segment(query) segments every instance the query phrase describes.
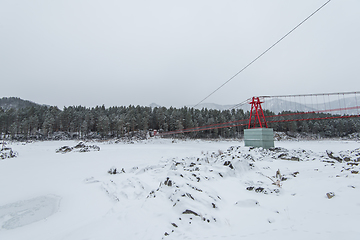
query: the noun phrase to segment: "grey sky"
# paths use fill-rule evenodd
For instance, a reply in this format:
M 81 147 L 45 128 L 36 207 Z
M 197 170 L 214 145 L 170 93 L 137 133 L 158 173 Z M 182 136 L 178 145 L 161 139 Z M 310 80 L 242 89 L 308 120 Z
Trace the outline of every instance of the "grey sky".
M 148 105 L 153 102 L 168 106 L 179 106 L 197 103 L 237 72 L 323 4 L 327 0 L 245 0 L 150 0 L 59 0 L 55 1 L 41 0 L 1 0 L 0 5 L 0 97 L 14 96 L 44 104 L 63 106 L 75 105 L 92 106 L 105 104 L 105 106 L 136 105 Z M 360 0 L 332 0 L 329 4 L 269 52 L 206 101 L 221 104 L 236 104 L 252 96 L 350 91 L 359 90 L 360 22 Z

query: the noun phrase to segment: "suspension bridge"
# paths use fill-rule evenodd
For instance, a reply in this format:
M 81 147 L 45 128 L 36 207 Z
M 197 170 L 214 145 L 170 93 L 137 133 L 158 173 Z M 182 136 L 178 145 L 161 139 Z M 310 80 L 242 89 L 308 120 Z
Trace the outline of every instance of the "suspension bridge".
M 242 126 L 247 126 L 248 129 L 266 129 L 274 123 L 302 121 L 324 120 L 344 118 L 350 118 L 359 117 L 360 103 L 359 92 L 338 92 L 336 93 L 302 94 L 294 95 L 258 96 L 250 98 L 234 106 L 232 109 L 239 108 L 249 113 L 249 119 L 241 119 L 229 122 L 219 123 L 214 124 L 158 133 L 161 136 L 184 133 Z M 195 107 L 207 99 L 224 86 L 231 81 L 246 69 L 281 42 L 289 35 L 311 18 L 315 14 L 327 5 L 332 0 L 328 0 L 311 14 L 292 29 L 253 60 L 198 103 Z M 248 110 L 250 104 L 250 110 Z
M 210 130 L 215 129 L 243 126 L 249 129 L 254 128 L 267 128 L 275 123 L 301 121 L 324 120 L 344 118 L 351 118 L 360 117 L 360 91 L 356 92 L 346 92 L 330 93 L 308 94 L 288 95 L 268 96 L 259 96 L 250 98 L 228 109 L 241 109 L 248 113 L 249 119 L 241 119 L 229 122 L 219 123 L 172 131 L 162 132 L 156 134 L 160 136 Z M 321 116 L 315 115 L 321 113 Z

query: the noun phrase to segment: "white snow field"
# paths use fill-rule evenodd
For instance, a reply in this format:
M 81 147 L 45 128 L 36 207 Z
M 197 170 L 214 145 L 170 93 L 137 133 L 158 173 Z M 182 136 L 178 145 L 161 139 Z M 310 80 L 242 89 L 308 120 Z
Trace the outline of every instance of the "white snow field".
M 25 144 L 14 142 L 6 145 L 18 153 L 18 157 L 0 160 L 0 240 L 36 239 L 41 240 L 180 239 L 359 239 L 360 233 L 360 143 L 355 141 L 277 141 L 273 150 L 245 147 L 242 141 L 216 141 L 152 139 L 130 144 L 107 142 L 87 142 L 86 145 L 98 145 L 100 149 L 88 147 L 89 152 L 73 151 L 56 154 L 56 150 L 64 146 L 75 147 L 79 142 L 65 141 L 34 142 Z

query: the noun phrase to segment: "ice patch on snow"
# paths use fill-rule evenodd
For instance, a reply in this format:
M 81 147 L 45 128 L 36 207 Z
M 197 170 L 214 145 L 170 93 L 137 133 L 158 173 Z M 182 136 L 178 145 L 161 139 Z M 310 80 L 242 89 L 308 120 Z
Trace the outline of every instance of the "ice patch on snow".
M 27 225 L 47 218 L 57 212 L 58 208 L 59 208 L 60 198 L 59 196 L 51 195 L 43 196 L 27 200 L 11 203 L 0 207 L 0 224 L 1 228 L 6 229 L 13 229 Z

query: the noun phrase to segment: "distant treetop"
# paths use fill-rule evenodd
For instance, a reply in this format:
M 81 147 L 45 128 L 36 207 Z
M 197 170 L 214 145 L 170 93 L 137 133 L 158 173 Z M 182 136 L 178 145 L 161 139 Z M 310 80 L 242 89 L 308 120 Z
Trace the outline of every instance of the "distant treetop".
M 37 107 L 42 105 L 33 102 L 16 97 L 4 97 L 0 99 L 0 107 L 6 110 L 8 110 L 12 108 L 15 109 L 20 109 L 30 107 Z

